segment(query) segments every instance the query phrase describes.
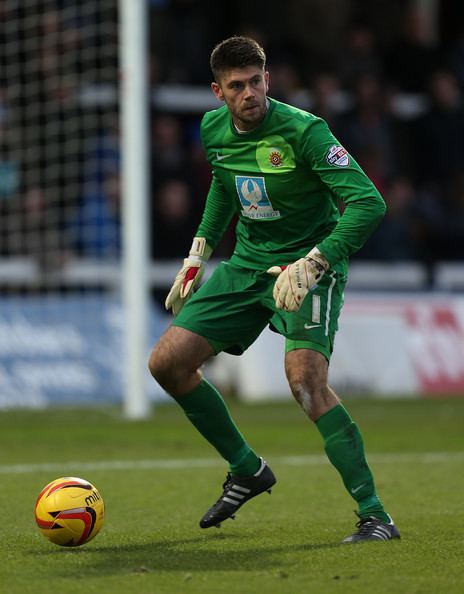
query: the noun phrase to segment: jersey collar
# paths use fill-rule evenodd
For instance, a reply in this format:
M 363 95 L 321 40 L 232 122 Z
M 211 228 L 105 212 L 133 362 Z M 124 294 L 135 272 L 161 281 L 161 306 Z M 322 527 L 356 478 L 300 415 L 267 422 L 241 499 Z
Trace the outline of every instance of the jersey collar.
M 274 107 L 273 101 L 268 97 L 266 98 L 267 106 L 267 110 L 265 115 L 263 119 L 255 129 L 248 131 L 239 131 L 236 127 L 231 116 L 230 121 L 231 129 L 234 135 L 242 138 L 246 138 L 252 136 L 256 133 L 260 131 L 267 122 Z

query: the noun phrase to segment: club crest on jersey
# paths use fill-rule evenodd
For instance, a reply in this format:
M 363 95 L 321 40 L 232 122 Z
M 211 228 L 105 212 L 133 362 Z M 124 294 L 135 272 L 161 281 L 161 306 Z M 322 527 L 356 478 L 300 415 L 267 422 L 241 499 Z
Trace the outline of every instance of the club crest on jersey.
M 326 158 L 327 162 L 331 165 L 334 165 L 338 167 L 347 167 L 350 161 L 349 156 L 345 148 L 339 145 L 332 145 L 329 149 Z
M 241 212 L 243 216 L 257 220 L 266 220 L 280 217 L 280 212 L 273 208 L 267 193 L 264 177 L 258 177 L 236 176 L 235 179 L 238 196 L 241 204 L 243 208 Z
M 272 150 L 269 156 L 269 160 L 272 166 L 275 167 L 280 167 L 282 164 L 282 160 L 283 158 L 281 153 L 277 150 Z

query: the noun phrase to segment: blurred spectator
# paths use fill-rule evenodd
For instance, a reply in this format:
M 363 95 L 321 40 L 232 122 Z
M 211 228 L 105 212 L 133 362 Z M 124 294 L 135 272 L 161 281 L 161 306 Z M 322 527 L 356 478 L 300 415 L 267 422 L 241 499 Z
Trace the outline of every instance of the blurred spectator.
M 444 198 L 446 207 L 442 223 L 439 228 L 439 233 L 434 247 L 436 250 L 436 260 L 444 259 L 456 261 L 464 259 L 464 172 L 461 167 L 461 170 L 456 172 L 450 181 L 447 188 L 447 192 Z
M 82 173 L 81 194 L 75 208 L 69 209 L 72 213 L 67 222 L 67 237 L 70 245 L 80 256 L 99 258 L 115 258 L 119 256 L 121 247 L 120 194 L 120 166 L 121 162 L 117 121 L 114 117 L 108 116 L 107 121 L 107 127 L 102 129 L 100 134 L 87 142 L 83 160 Z
M 114 259 L 120 256 L 121 245 L 120 194 L 120 174 L 116 171 L 112 173 L 107 173 L 99 183 L 90 186 L 75 210 L 74 215 L 71 219 L 67 231 L 68 242 L 79 256 L 89 258 L 103 258 Z
M 449 49 L 448 52 L 449 59 L 448 60 L 450 68 L 455 76 L 459 84 L 461 91 L 464 91 L 464 25 L 461 29 L 459 34 L 454 42 Z
M 430 105 L 426 113 L 417 121 L 414 136 L 415 140 L 414 147 L 416 179 L 421 185 L 428 184 L 445 184 L 463 169 L 464 157 L 464 113 L 462 97 L 456 77 L 449 71 L 440 70 L 435 72 L 429 79 L 428 94 Z
M 430 73 L 442 65 L 444 57 L 442 51 L 430 37 L 424 13 L 418 8 L 407 3 L 404 9 L 404 14 L 400 22 L 402 26 L 399 39 L 393 42 L 392 46 L 387 52 L 385 58 L 385 69 L 388 79 L 399 91 L 413 93 L 425 92 Z
M 388 261 L 415 260 L 420 260 L 424 258 L 420 248 L 424 241 L 424 228 L 417 209 L 417 202 L 418 198 L 410 178 L 399 177 L 392 180 L 384 190 L 384 198 L 387 205 L 386 215 L 375 232 L 356 256 L 356 259 L 364 259 Z
M 303 85 L 296 69 L 292 64 L 284 61 L 278 61 L 273 63 L 269 66 L 270 76 L 270 96 L 280 101 L 287 102 L 297 106 L 301 101 L 300 93 Z
M 366 74 L 379 78 L 383 75 L 383 68 L 379 52 L 375 46 L 375 39 L 373 31 L 367 26 L 360 24 L 355 24 L 348 30 L 345 43 L 340 54 L 335 62 L 336 72 L 342 86 L 347 87 L 355 80 Z
M 11 137 L 14 133 L 8 123 L 7 118 L 0 115 L 0 204 L 7 202 L 14 198 L 18 192 L 21 178 L 20 173 L 20 165 L 17 159 L 17 155 L 13 154 L 10 148 Z
M 187 156 L 184 138 L 184 131 L 179 119 L 171 115 L 162 114 L 154 117 L 152 125 L 152 167 L 154 183 L 157 184 L 169 177 L 183 175 L 187 166 Z
M 429 264 L 433 264 L 441 260 L 463 260 L 464 248 L 464 173 L 458 172 L 449 181 L 446 186 L 438 185 L 428 188 L 421 192 L 418 203 L 418 210 L 425 234 L 425 240 L 422 245 L 422 260 Z
M 213 42 L 211 38 L 214 31 L 212 20 L 215 12 L 219 12 L 216 5 L 208 15 L 204 13 L 201 0 L 170 0 L 168 11 L 162 2 L 158 6 L 153 5 L 151 11 L 151 21 L 153 29 L 152 42 L 152 49 L 159 58 L 160 71 L 159 76 L 161 82 L 172 83 L 197 84 L 210 82 L 210 73 L 208 68 L 210 47 Z
M 395 170 L 395 157 L 393 137 L 392 119 L 386 108 L 384 93 L 379 79 L 369 74 L 362 74 L 354 83 L 352 90 L 354 104 L 352 109 L 338 119 L 335 126 L 335 132 L 341 142 L 349 147 L 352 154 L 364 169 L 381 193 L 388 179 Z
M 153 257 L 158 259 L 181 258 L 188 253 L 193 236 L 199 222 L 197 218 L 193 216 L 193 203 L 189 185 L 182 178 L 172 178 L 163 182 L 156 195 L 152 216 L 152 251 Z
M 337 118 L 339 118 L 341 113 L 347 110 L 349 103 L 347 99 L 346 94 L 342 92 L 338 78 L 329 73 L 321 73 L 314 76 L 311 83 L 311 100 L 310 111 L 316 115 L 324 119 L 333 130 L 335 127 Z
M 18 155 L 13 153 L 10 146 L 13 132 L 8 124 L 8 120 L 4 117 L 0 119 L 0 255 L 11 255 L 17 251 L 18 235 L 21 218 L 21 214 L 18 206 L 20 197 L 21 183 L 21 170 Z
M 283 27 L 287 27 L 291 32 L 290 34 L 296 45 L 301 48 L 302 56 L 304 60 L 305 70 L 309 77 L 322 70 L 334 70 L 340 56 L 341 50 L 340 41 L 343 37 L 347 22 L 351 14 L 352 6 L 345 0 L 331 0 L 329 4 L 326 0 L 313 0 L 309 2 L 301 2 L 301 0 L 287 0 L 284 10 L 276 9 L 275 14 L 275 30 L 280 32 Z
M 206 197 L 210 187 L 212 174 L 210 165 L 206 159 L 205 153 L 200 138 L 200 119 L 195 119 L 188 129 L 188 178 L 194 198 L 194 216 L 199 217 L 203 211 Z
M 31 255 L 45 273 L 61 267 L 68 260 L 69 252 L 64 244 L 62 221 L 59 215 L 50 218 L 46 192 L 38 185 L 25 188 L 18 199 L 13 201 L 8 212 L 7 244 L 10 255 L 18 256 Z

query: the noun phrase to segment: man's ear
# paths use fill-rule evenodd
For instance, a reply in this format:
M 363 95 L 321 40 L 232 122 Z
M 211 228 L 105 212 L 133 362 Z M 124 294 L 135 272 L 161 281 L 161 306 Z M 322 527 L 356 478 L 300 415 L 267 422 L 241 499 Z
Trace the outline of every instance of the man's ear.
M 269 71 L 265 71 L 264 73 L 264 77 L 266 89 L 266 93 L 269 89 Z
M 223 101 L 224 101 L 224 95 L 221 88 L 219 84 L 215 82 L 212 82 L 211 84 L 211 88 L 214 94 L 218 100 Z

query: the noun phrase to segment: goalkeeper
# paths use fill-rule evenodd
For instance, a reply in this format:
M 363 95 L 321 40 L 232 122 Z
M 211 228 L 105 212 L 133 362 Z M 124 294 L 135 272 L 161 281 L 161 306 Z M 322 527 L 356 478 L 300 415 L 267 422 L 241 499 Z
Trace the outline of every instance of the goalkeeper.
M 240 356 L 268 325 L 285 337 L 285 371 L 293 396 L 320 432 L 328 458 L 340 474 L 347 491 L 358 502 L 357 530 L 342 542 L 399 539 L 399 533 L 378 496 L 359 429 L 328 383 L 328 368 L 346 283 L 348 257 L 362 246 L 384 215 L 385 205 L 378 191 L 320 118 L 267 97 L 269 81 L 264 50 L 253 39 L 233 36 L 217 45 L 211 54 L 212 92 L 226 105 L 205 114 L 201 126 L 202 143 L 213 174 L 204 212 L 189 254 L 167 297 L 166 306 L 176 318 L 154 348 L 149 363 L 151 374 L 182 408 L 191 422 L 229 464 L 229 472 L 218 500 L 199 521 L 202 528 L 217 526 L 253 497 L 271 489 L 277 480 L 269 466 L 255 453 L 235 425 L 219 392 L 198 371 L 205 361 L 222 351 Z M 207 261 L 234 216 L 238 215 L 235 250 L 229 261 L 220 263 L 208 281 L 195 291 Z M 345 210 L 341 217 L 336 204 L 342 200 Z

